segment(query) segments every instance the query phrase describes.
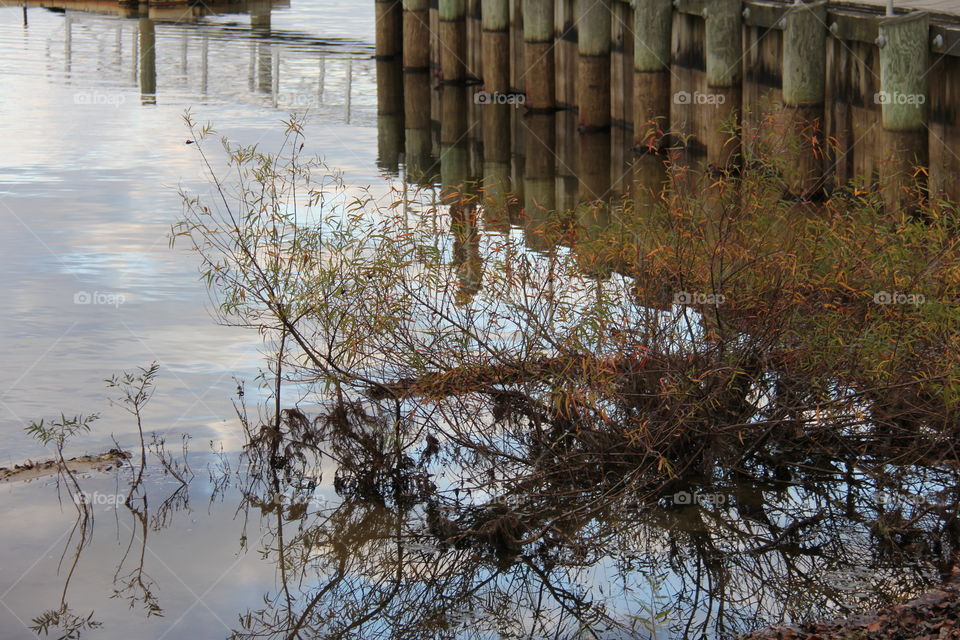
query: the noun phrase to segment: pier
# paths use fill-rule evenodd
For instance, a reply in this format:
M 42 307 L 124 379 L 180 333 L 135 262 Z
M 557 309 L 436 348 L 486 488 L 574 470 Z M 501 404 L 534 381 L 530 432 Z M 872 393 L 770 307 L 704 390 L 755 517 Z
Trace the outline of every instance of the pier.
M 960 3 L 937 0 L 902 1 L 890 15 L 885 0 L 789 2 L 769 0 L 419 0 L 377 1 L 378 70 L 385 84 L 392 82 L 398 112 L 404 111 L 405 160 L 414 173 L 423 160 L 429 132 L 424 129 L 428 104 L 434 126 L 457 129 L 446 116 L 462 113 L 464 138 L 476 137 L 482 157 L 468 173 L 505 172 L 506 156 L 518 153 L 518 135 L 546 145 L 556 160 L 552 170 L 586 186 L 612 166 L 613 174 L 600 181 L 617 184 L 622 164 L 644 165 L 642 157 L 680 148 L 690 161 L 720 171 L 736 166 L 759 147 L 783 161 L 779 169 L 788 196 L 813 199 L 853 180 L 863 180 L 882 190 L 888 207 L 903 207 L 907 183 L 921 182 L 930 197 L 960 199 L 960 183 L 949 179 L 960 167 Z M 596 156 L 597 149 L 609 149 L 612 157 L 581 162 L 562 155 L 573 148 Z M 432 155 L 450 158 L 436 143 Z

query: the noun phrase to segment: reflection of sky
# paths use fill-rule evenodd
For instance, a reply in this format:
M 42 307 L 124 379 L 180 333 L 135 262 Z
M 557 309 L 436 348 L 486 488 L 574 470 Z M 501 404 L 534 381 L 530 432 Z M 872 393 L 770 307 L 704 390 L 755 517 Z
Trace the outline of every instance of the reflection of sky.
M 107 405 L 103 379 L 118 371 L 161 361 L 159 391 L 149 409 L 147 429 L 189 431 L 203 437 L 231 433 L 233 416 L 229 400 L 235 375 L 251 380 L 260 364 L 258 336 L 250 331 L 218 327 L 211 317 L 207 292 L 199 281 L 195 255 L 168 248 L 167 233 L 181 211 L 178 186 L 206 190 L 195 148 L 183 143 L 188 136 L 180 116 L 189 106 L 198 122 L 214 122 L 220 134 L 270 150 L 280 143 L 287 106 L 312 109 L 305 153 L 318 154 L 344 173 L 348 183 L 361 186 L 382 184 L 376 168 L 375 66 L 372 60 L 373 12 L 326 0 L 312 0 L 272 14 L 272 36 L 252 38 L 245 15 L 209 17 L 200 26 L 156 23 L 157 105 L 141 105 L 136 41 L 138 20 L 70 13 L 69 62 L 64 14 L 31 8 L 28 28 L 23 27 L 20 7 L 0 7 L 0 118 L 4 123 L 0 161 L 0 270 L 4 275 L 4 303 L 0 309 L 0 348 L 5 366 L 0 371 L 0 466 L 42 454 L 20 431 L 27 421 L 61 413 L 104 412 L 95 434 L 78 449 L 99 450 L 114 432 L 125 444 L 134 431 L 132 423 Z M 84 291 L 105 304 L 74 305 L 74 297 Z
M 105 625 L 90 636 L 102 639 L 179 637 L 223 638 L 228 635 L 227 625 L 236 627 L 236 615 L 248 607 L 256 607 L 266 588 L 273 584 L 275 568 L 254 553 L 243 553 L 240 548 L 241 523 L 233 519 L 238 496 L 232 492 L 227 502 L 211 502 L 199 492 L 191 496 L 191 510 L 174 512 L 170 528 L 148 532 L 145 570 L 156 583 L 156 594 L 165 616 L 147 618 L 139 604 L 130 609 L 127 599 L 110 597 L 114 587 L 113 578 L 137 522 L 125 508 L 116 509 L 108 503 L 118 493 L 113 474 L 96 474 L 82 480 L 85 492 L 103 497 L 103 502 L 94 506 L 95 536 L 83 552 L 66 599 L 75 612 L 86 615 L 95 610 L 94 618 Z M 0 501 L 16 509 L 17 517 L 0 520 L 0 536 L 5 542 L 2 560 L 4 580 L 4 607 L 0 607 L 0 640 L 27 638 L 26 624 L 44 610 L 57 608 L 74 547 L 66 544 L 76 513 L 71 505 L 58 506 L 55 488 L 46 479 L 28 483 L 0 484 Z M 158 477 L 150 479 L 152 515 L 156 515 L 157 505 L 176 487 Z M 139 534 L 121 576 L 136 568 L 140 540 Z M 65 547 L 69 548 L 65 563 L 58 573 L 58 563 Z M 199 458 L 195 462 L 202 470 L 209 461 Z M 137 632 L 131 635 L 131 624 L 136 625 Z

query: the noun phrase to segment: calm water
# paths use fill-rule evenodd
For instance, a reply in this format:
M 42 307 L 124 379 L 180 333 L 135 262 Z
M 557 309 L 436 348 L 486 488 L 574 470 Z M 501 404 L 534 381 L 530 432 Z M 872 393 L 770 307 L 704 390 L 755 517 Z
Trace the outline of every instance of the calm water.
M 535 638 L 730 637 L 761 625 L 845 612 L 917 592 L 936 578 L 927 565 L 915 571 L 889 560 L 869 524 L 889 502 L 878 502 L 874 481 L 799 456 L 787 482 L 782 468 L 754 470 L 763 481 L 747 483 L 741 477 L 694 478 L 660 501 L 628 499 L 558 525 L 548 538 L 512 552 L 491 524 L 567 509 L 578 496 L 517 496 L 507 504 L 481 490 L 465 498 L 455 487 L 459 471 L 483 468 L 474 458 L 445 454 L 444 464 L 419 461 L 404 483 L 434 478 L 441 490 L 370 499 L 349 483 L 372 469 L 359 446 L 352 470 L 315 461 L 307 478 L 253 448 L 269 466 L 238 454 L 246 439 L 231 402 L 239 380 L 246 382 L 248 404 L 256 404 L 263 347 L 253 332 L 216 325 L 194 255 L 168 247 L 167 232 L 182 212 L 177 188 L 209 192 L 181 118 L 185 110 L 236 141 L 274 149 L 282 139 L 282 120 L 291 109 L 309 111 L 306 149 L 342 172 L 349 191 L 384 193 L 396 179 L 378 169 L 377 67 L 373 55 L 373 3 L 357 5 L 321 0 L 293 0 L 293 5 L 201 16 L 170 8 L 147 18 L 30 9 L 0 6 L 0 215 L 5 222 L 0 251 L 7 295 L 0 311 L 0 428 L 1 466 L 49 454 L 22 434 L 25 423 L 65 413 L 102 412 L 93 434 L 69 452 L 100 452 L 116 440 L 133 449 L 136 424 L 107 401 L 106 376 L 159 361 L 158 393 L 145 411 L 146 429 L 165 435 L 172 458 L 193 468 L 188 490 L 153 462 L 146 476 L 147 503 L 135 511 L 122 505 L 127 476 L 110 470 L 82 476 L 94 520 L 83 523 L 50 478 L 0 485 L 0 640 L 30 638 L 46 612 L 60 610 L 58 636 L 74 622 L 84 638 Z M 482 128 L 468 88 L 433 89 L 426 75 L 380 83 L 400 103 L 397 81 L 422 109 L 419 130 L 407 120 L 406 143 L 444 158 L 442 172 L 426 157 L 420 182 L 482 176 L 487 186 L 511 183 L 528 216 L 509 219 L 532 227 L 538 212 L 625 189 L 631 172 L 623 133 L 574 137 L 570 113 L 518 119 L 516 110 L 490 108 Z M 944 496 L 957 480 L 950 473 L 908 469 L 898 480 L 909 496 Z M 913 547 L 932 553 L 942 522 L 929 514 Z M 395 119 L 378 134 L 396 164 L 399 135 Z M 189 458 L 180 459 L 180 433 L 192 436 Z M 523 238 L 532 253 L 546 248 L 533 232 Z M 444 528 L 460 527 L 470 533 L 454 544 Z M 489 158 L 474 154 L 483 127 Z
M 100 448 L 113 432 L 125 443 L 133 425 L 105 407 L 103 379 L 116 371 L 159 361 L 164 373 L 148 427 L 225 440 L 228 447 L 236 444 L 235 432 L 226 421 L 235 376 L 251 381 L 259 367 L 256 336 L 212 323 L 206 291 L 197 281 L 196 260 L 186 252 L 168 249 L 167 231 L 180 212 L 177 186 L 198 187 L 199 160 L 187 139 L 181 117 L 185 109 L 240 142 L 276 145 L 289 109 L 310 109 L 309 149 L 343 171 L 351 186 L 382 186 L 376 164 L 376 107 L 372 12 L 329 0 L 318 0 L 273 10 L 269 26 L 251 29 L 249 15 L 213 15 L 190 22 L 134 19 L 78 12 L 59 13 L 30 8 L 26 27 L 20 7 L 0 7 L 0 119 L 4 122 L 0 158 L 0 212 L 5 228 L 0 241 L 0 269 L 4 274 L 5 303 L 0 310 L 0 333 L 5 366 L 0 374 L 0 467 L 43 453 L 21 436 L 28 421 L 60 413 L 104 412 L 89 448 Z M 151 73 L 138 44 L 151 36 L 155 41 L 155 95 L 141 92 Z

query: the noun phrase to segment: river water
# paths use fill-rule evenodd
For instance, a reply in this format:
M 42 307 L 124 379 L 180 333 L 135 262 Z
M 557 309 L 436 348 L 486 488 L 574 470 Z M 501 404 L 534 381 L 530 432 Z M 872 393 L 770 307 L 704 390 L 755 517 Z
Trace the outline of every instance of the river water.
M 113 432 L 125 445 L 133 425 L 105 407 L 106 390 L 101 380 L 118 371 L 159 362 L 163 372 L 150 429 L 188 432 L 237 444 L 226 422 L 235 377 L 252 380 L 260 367 L 256 335 L 217 326 L 210 318 L 207 295 L 191 254 L 168 248 L 168 229 L 181 213 L 178 187 L 201 187 L 199 157 L 188 144 L 182 117 L 185 110 L 239 142 L 275 146 L 290 108 L 310 112 L 308 153 L 317 153 L 343 172 L 350 185 L 380 187 L 384 182 L 376 165 L 376 107 L 372 12 L 329 0 L 316 0 L 273 11 L 267 27 L 261 11 L 254 29 L 249 15 L 212 15 L 194 20 L 174 12 L 159 21 L 73 11 L 62 13 L 31 7 L 25 20 L 20 6 L 0 6 L 0 120 L 4 122 L 0 158 L 0 215 L 3 221 L 0 257 L 6 302 L 0 310 L 4 364 L 0 377 L 0 467 L 43 453 L 21 434 L 27 422 L 64 413 L 103 413 L 88 444 L 92 450 L 103 446 Z M 140 50 L 146 38 L 154 39 L 154 80 Z
M 114 445 L 136 450 L 137 423 L 110 402 L 105 377 L 158 361 L 157 391 L 144 413 L 144 428 L 165 440 L 167 471 L 153 455 L 145 477 L 145 500 L 124 507 L 129 472 L 114 469 L 80 474 L 89 518 L 78 518 L 67 489 L 50 477 L 0 485 L 0 640 L 40 637 L 184 638 L 727 638 L 769 624 L 845 613 L 918 593 L 937 579 L 931 563 L 891 560 L 891 546 L 935 558 L 946 525 L 935 508 L 957 481 L 943 469 L 897 469 L 897 491 L 845 466 L 784 450 L 750 482 L 736 473 L 684 478 L 669 495 L 571 508 L 591 487 L 559 495 L 462 495 L 453 483 L 483 466 L 471 455 L 401 465 L 408 477 L 389 476 L 389 448 L 346 450 L 355 464 L 345 472 L 320 462 L 307 474 L 290 471 L 300 451 L 241 450 L 248 439 L 233 405 L 242 382 L 247 404 L 256 406 L 264 347 L 255 332 L 217 325 L 195 255 L 168 243 L 169 228 L 183 215 L 178 189 L 212 195 L 182 118 L 185 112 L 236 142 L 277 149 L 289 110 L 308 113 L 304 154 L 315 154 L 342 174 L 347 193 L 385 194 L 419 158 L 397 167 L 397 121 L 378 120 L 373 6 L 318 0 L 293 0 L 292 5 L 236 4 L 229 10 L 154 8 L 151 16 L 120 15 L 114 3 L 92 4 L 83 12 L 0 6 L 0 219 L 4 221 L 0 258 L 6 293 L 0 312 L 0 467 L 52 455 L 22 432 L 32 420 L 100 412 L 92 433 L 68 444 L 68 454 L 98 453 Z M 511 181 L 516 191 L 506 223 L 483 219 L 534 254 L 559 251 L 532 231 L 540 214 L 626 190 L 631 172 L 661 181 L 662 167 L 626 167 L 624 132 L 567 138 L 576 125 L 569 113 L 519 119 L 513 106 L 495 105 L 483 112 L 488 158 L 471 157 L 478 112 L 467 87 L 435 89 L 425 74 L 380 82 L 395 104 L 405 91 L 420 128 L 407 121 L 406 144 L 445 162 L 439 175 L 430 157 L 419 165 L 417 183 L 459 183 L 482 174 L 489 197 Z M 477 294 L 481 241 L 470 230 L 452 248 L 464 293 Z M 509 527 L 565 510 L 577 514 L 519 550 Z M 331 440 L 364 435 L 329 421 Z M 877 533 L 882 514 L 889 530 L 914 536 L 898 542 Z M 907 528 L 896 509 L 918 515 Z M 189 435 L 189 454 L 181 451 L 181 435 Z M 390 485 L 395 493 L 369 496 Z

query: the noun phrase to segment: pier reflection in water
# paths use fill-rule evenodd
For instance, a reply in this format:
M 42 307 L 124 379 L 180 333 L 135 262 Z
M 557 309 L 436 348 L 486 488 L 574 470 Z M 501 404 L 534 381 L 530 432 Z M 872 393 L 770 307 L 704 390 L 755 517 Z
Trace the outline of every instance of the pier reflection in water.
M 287 0 L 271 2 L 248 2 L 194 5 L 143 5 L 139 7 L 118 3 L 64 3 L 64 8 L 52 3 L 26 3 L 64 11 L 63 70 L 69 75 L 89 75 L 94 68 L 104 73 L 97 83 L 118 88 L 130 80 L 138 86 L 142 104 L 155 104 L 166 97 L 177 100 L 188 97 L 203 103 L 241 100 L 281 109 L 313 112 L 314 119 L 336 118 L 347 124 L 372 124 L 374 96 L 355 91 L 354 82 L 371 83 L 376 72 L 372 46 L 362 41 L 319 37 L 286 29 L 279 31 L 271 30 L 272 11 L 290 6 Z M 230 19 L 248 15 L 248 26 Z M 109 100 L 117 97 L 103 95 L 89 99 Z

